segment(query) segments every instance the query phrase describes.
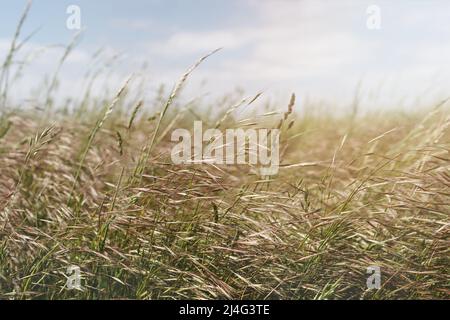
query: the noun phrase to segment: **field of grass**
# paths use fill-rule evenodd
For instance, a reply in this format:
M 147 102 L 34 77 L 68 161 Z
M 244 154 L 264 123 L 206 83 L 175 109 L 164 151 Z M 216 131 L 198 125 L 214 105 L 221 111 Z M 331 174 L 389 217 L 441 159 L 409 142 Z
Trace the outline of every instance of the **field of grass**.
M 163 94 L 155 112 L 137 99 L 125 99 L 132 93 L 127 84 L 107 101 L 83 100 L 71 110 L 51 105 L 51 99 L 44 99 L 38 111 L 3 105 L 0 126 L 0 298 L 5 299 L 396 299 L 448 299 L 450 295 L 449 267 L 450 156 L 449 109 L 445 101 L 429 108 L 403 113 L 396 111 L 360 115 L 353 113 L 332 116 L 312 105 L 307 110 L 297 110 L 293 99 L 272 113 L 251 97 L 235 109 L 236 101 L 226 101 L 215 107 L 219 112 L 206 112 L 206 107 L 177 102 L 178 90 L 187 79 L 183 77 L 172 94 Z M 263 180 L 247 165 L 173 165 L 170 158 L 170 132 L 176 128 L 191 128 L 194 120 L 219 128 L 281 127 L 281 167 L 278 175 Z M 67 268 L 73 265 L 81 268 L 82 290 L 66 289 Z M 367 289 L 368 266 L 379 266 L 381 270 L 381 289 Z M 240 108 L 250 109 L 243 118 L 238 116 Z M 11 63 L 7 60 L 1 70 L 8 69 Z

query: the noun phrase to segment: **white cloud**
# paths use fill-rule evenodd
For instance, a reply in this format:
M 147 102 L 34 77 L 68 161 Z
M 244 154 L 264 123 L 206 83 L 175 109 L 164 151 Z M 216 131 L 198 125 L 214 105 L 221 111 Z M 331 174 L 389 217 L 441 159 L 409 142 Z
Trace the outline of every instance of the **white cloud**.
M 164 41 L 151 44 L 148 49 L 154 54 L 177 56 L 182 56 L 188 54 L 202 54 L 216 49 L 221 47 L 225 47 L 229 49 L 233 49 L 238 48 L 250 40 L 238 34 L 238 30 L 218 30 L 220 31 L 198 32 L 180 32 L 174 34 Z
M 200 73 L 203 77 L 211 79 L 213 88 L 219 91 L 238 85 L 253 91 L 266 88 L 288 94 L 293 90 L 303 95 L 310 94 L 318 98 L 348 102 L 353 100 L 357 84 L 362 80 L 363 93 L 381 89 L 376 101 L 371 102 L 375 107 L 381 104 L 394 105 L 401 101 L 414 101 L 419 93 L 422 99 L 435 99 L 450 89 L 450 53 L 450 47 L 441 41 L 450 35 L 450 23 L 436 24 L 435 18 L 443 18 L 441 2 L 434 2 L 432 6 L 419 3 L 379 1 L 382 12 L 382 31 L 371 31 L 366 28 L 366 9 L 370 1 L 269 1 L 254 1 L 253 11 L 258 15 L 255 25 L 217 30 L 175 34 L 161 45 L 166 53 L 181 57 L 187 53 L 203 53 L 217 46 L 225 46 L 224 57 L 217 57 L 221 62 L 204 67 Z M 433 32 L 428 34 L 430 27 Z
M 143 19 L 120 18 L 116 19 L 112 19 L 110 23 L 110 24 L 113 28 L 124 29 L 135 31 L 145 31 L 150 30 L 155 27 L 155 23 L 152 21 L 147 19 Z
M 287 96 L 294 90 L 301 96 L 309 95 L 313 97 L 346 103 L 352 101 L 358 82 L 362 79 L 363 93 L 372 93 L 373 105 L 392 105 L 404 97 L 415 99 L 417 95 L 431 98 L 447 93 L 450 88 L 450 46 L 443 41 L 450 36 L 450 24 L 444 13 L 450 5 L 437 1 L 427 3 L 402 1 L 377 1 L 382 9 L 382 31 L 371 31 L 366 28 L 366 9 L 373 1 L 332 1 L 257 0 L 248 2 L 250 15 L 245 23 L 232 26 L 195 31 L 188 28 L 176 31 L 164 40 L 152 39 L 123 49 L 128 55 L 121 68 L 117 68 L 108 76 L 110 85 L 116 87 L 129 72 L 139 70 L 139 63 L 149 60 L 151 80 L 157 85 L 160 81 L 172 85 L 185 70 L 196 58 L 218 47 L 225 47 L 223 51 L 212 57 L 197 70 L 189 80 L 186 95 L 191 98 L 208 91 L 214 96 L 219 96 L 240 86 L 251 94 L 260 90 Z M 87 50 L 73 51 L 60 77 L 67 83 L 77 82 L 80 77 L 80 70 L 86 71 L 90 55 Z M 51 72 L 61 53 L 55 50 L 46 51 L 45 58 L 32 67 L 33 79 L 42 78 L 44 72 Z M 151 20 L 115 19 L 112 23 L 117 27 L 139 30 L 158 29 Z M 8 47 L 0 40 L 0 54 Z M 204 87 L 200 85 L 204 79 L 209 80 Z

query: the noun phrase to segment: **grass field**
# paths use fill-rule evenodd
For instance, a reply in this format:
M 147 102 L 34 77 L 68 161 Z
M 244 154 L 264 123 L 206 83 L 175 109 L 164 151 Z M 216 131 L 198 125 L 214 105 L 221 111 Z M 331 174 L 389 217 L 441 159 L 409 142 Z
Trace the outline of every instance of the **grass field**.
M 311 105 L 307 110 L 298 110 L 293 99 L 280 102 L 284 105 L 272 113 L 251 96 L 238 108 L 235 101 L 226 101 L 216 107 L 218 112 L 206 112 L 206 107 L 177 101 L 180 87 L 188 80 L 186 74 L 172 93 L 164 92 L 156 111 L 137 99 L 125 99 L 134 93 L 126 85 L 106 101 L 83 99 L 71 110 L 52 104 L 53 86 L 37 111 L 3 104 L 0 125 L 0 299 L 323 299 L 446 299 L 450 297 L 449 266 L 450 160 L 449 110 L 447 101 L 411 112 L 388 111 L 383 113 L 331 115 Z M 281 128 L 281 167 L 278 175 L 263 180 L 247 165 L 173 165 L 170 158 L 170 132 L 176 128 L 191 128 L 195 119 L 218 129 L 263 127 Z M 66 270 L 72 265 L 80 267 L 82 290 L 68 290 Z M 368 266 L 379 266 L 381 270 L 381 289 L 367 289 Z M 3 73 L 11 67 L 12 56 L 2 67 Z M 6 95 L 7 85 L 2 76 L 2 97 Z M 247 109 L 245 117 L 239 117 L 241 108 Z

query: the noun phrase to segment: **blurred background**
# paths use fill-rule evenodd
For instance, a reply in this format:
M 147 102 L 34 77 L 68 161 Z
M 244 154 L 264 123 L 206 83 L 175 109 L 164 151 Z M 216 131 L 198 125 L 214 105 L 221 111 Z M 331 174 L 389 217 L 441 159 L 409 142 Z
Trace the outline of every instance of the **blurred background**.
M 142 80 L 139 84 L 149 99 L 157 95 L 162 85 L 170 89 L 185 70 L 203 55 L 219 47 L 224 49 L 208 59 L 189 80 L 181 98 L 188 100 L 199 97 L 213 101 L 231 93 L 251 95 L 263 91 L 266 99 L 287 101 L 291 92 L 297 93 L 299 105 L 313 101 L 318 101 L 328 106 L 330 111 L 352 106 L 357 99 L 362 108 L 371 109 L 397 108 L 407 110 L 424 106 L 447 97 L 450 92 L 450 2 L 439 0 L 408 0 L 386 1 L 344 0 L 338 1 L 298 0 L 131 0 L 127 1 L 113 0 L 81 1 L 69 0 L 35 0 L 21 32 L 21 40 L 32 34 L 17 54 L 14 67 L 19 71 L 10 89 L 10 99 L 17 103 L 38 100 L 54 73 L 58 72 L 57 98 L 78 98 L 89 84 L 93 96 L 112 94 L 132 71 Z M 0 20 L 0 63 L 4 62 L 17 25 L 27 1 L 1 1 Z M 80 28 L 68 28 L 67 23 L 73 16 L 66 9 L 74 5 L 80 8 Z M 67 47 L 75 39 L 75 44 L 59 70 L 58 66 Z

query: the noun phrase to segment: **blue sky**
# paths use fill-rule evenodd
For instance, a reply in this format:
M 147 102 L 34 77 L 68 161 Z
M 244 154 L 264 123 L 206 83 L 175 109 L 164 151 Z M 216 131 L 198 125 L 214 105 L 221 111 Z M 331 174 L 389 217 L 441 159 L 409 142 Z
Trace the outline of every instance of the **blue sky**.
M 72 35 L 65 27 L 67 16 L 65 10 L 70 5 L 78 5 L 82 10 L 82 23 L 89 31 L 85 37 L 85 42 L 92 44 L 101 42 L 105 44 L 120 45 L 129 44 L 133 41 L 149 41 L 167 36 L 174 32 L 185 30 L 199 31 L 210 28 L 225 28 L 243 22 L 249 8 L 244 2 L 217 0 L 197 0 L 193 1 L 173 0 L 169 1 L 159 0 L 133 0 L 129 1 L 113 0 L 83 1 L 65 0 L 35 0 L 28 21 L 26 29 L 30 32 L 34 27 L 42 26 L 42 30 L 34 39 L 47 42 L 63 41 Z M 6 37 L 12 34 L 25 5 L 26 1 L 2 1 L 2 9 L 0 13 L 1 25 L 0 36 Z M 137 31 L 131 35 L 130 31 Z
M 427 100 L 440 99 L 450 92 L 450 3 L 442 0 L 411 0 L 385 1 L 345 0 L 340 1 L 314 0 L 131 0 L 126 1 L 114 0 L 81 1 L 65 0 L 35 0 L 24 29 L 23 35 L 42 27 L 24 51 L 36 51 L 41 47 L 49 48 L 29 68 L 21 86 L 32 87 L 46 72 L 50 73 L 60 54 L 52 45 L 67 44 L 75 32 L 66 28 L 66 6 L 76 5 L 80 6 L 82 27 L 86 28 L 81 42 L 61 73 L 62 84 L 72 88 L 81 83 L 81 78 L 94 52 L 101 47 L 110 55 L 122 53 L 120 64 L 112 66 L 108 76 L 108 85 L 114 86 L 130 73 L 140 70 L 145 61 L 149 67 L 149 81 L 156 87 L 161 83 L 172 84 L 183 71 L 199 57 L 218 47 L 225 48 L 203 65 L 191 79 L 185 94 L 189 99 L 207 92 L 217 97 L 240 86 L 250 95 L 263 89 L 268 96 L 287 97 L 293 91 L 304 97 L 349 103 L 353 98 L 357 85 L 361 82 L 362 94 L 373 105 L 393 105 L 401 103 L 407 106 L 417 99 Z M 26 1 L 0 0 L 0 59 L 4 55 Z M 367 29 L 367 8 L 375 4 L 380 10 L 380 30 Z

